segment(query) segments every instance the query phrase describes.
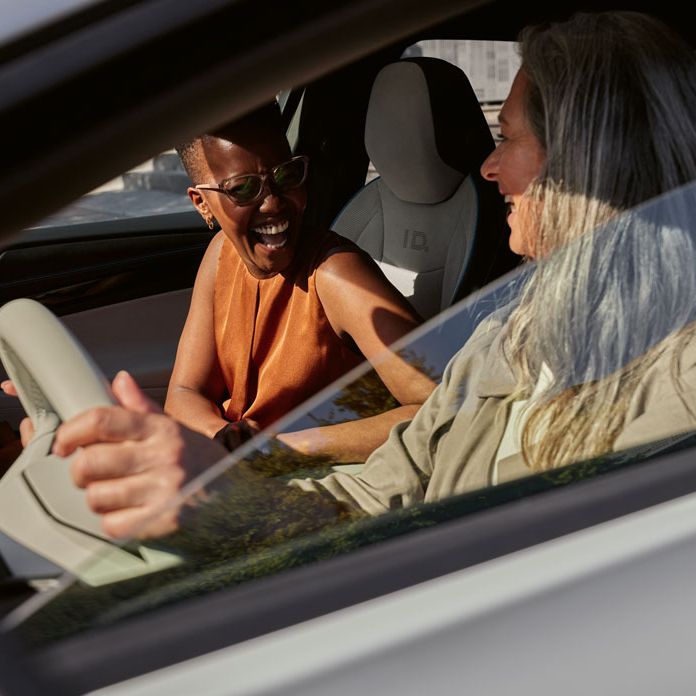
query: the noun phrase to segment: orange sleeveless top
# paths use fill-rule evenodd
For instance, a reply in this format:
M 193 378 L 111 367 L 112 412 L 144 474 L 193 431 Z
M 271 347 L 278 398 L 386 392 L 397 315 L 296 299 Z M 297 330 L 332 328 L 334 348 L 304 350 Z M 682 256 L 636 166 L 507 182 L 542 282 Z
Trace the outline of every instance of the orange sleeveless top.
M 283 274 L 259 281 L 251 275 L 228 239 L 223 241 L 217 267 L 214 294 L 214 323 L 217 354 L 229 396 L 223 405 L 225 418 L 232 421 L 248 418 L 257 421 L 263 429 L 362 361 L 362 356 L 350 349 L 332 329 L 316 291 L 315 278 L 317 268 L 332 250 L 339 248 L 359 250 L 352 242 L 333 232 L 327 232 L 321 235 L 311 235 L 295 252 L 300 264 L 295 264 Z

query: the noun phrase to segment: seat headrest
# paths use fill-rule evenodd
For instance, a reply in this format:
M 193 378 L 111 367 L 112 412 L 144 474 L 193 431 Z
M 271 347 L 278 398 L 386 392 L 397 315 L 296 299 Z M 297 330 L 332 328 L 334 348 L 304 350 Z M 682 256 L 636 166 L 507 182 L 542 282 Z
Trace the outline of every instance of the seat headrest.
M 373 85 L 366 118 L 365 139 L 366 150 L 381 179 L 399 199 L 413 203 L 434 204 L 449 198 L 465 178 L 479 167 L 495 145 L 479 103 L 467 77 L 462 70 L 446 61 L 435 58 L 408 58 L 386 65 L 378 74 Z

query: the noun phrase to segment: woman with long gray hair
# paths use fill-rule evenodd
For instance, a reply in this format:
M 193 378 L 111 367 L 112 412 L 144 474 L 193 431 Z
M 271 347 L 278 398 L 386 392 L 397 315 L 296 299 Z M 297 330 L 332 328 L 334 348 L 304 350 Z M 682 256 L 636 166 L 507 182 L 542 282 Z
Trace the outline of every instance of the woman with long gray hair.
M 496 182 L 509 207 L 510 247 L 530 259 L 523 291 L 484 321 L 449 364 L 442 381 L 412 421 L 395 426 L 387 442 L 370 456 L 359 476 L 336 472 L 325 478 L 290 481 L 294 496 L 305 490 L 320 504 L 372 514 L 423 501 L 432 501 L 613 451 L 658 441 L 696 428 L 696 352 L 694 307 L 696 295 L 695 196 L 692 189 L 696 174 L 696 71 L 692 49 L 656 19 L 634 12 L 579 14 L 565 22 L 529 28 L 521 34 L 522 65 L 500 114 L 502 141 L 481 167 L 483 176 Z M 123 378 L 113 389 L 126 408 L 114 409 L 109 422 L 115 433 L 95 432 L 88 413 L 60 426 L 53 449 L 63 456 L 83 445 L 75 481 L 91 491 L 90 502 L 112 533 L 158 534 L 177 524 L 171 514 L 161 523 L 151 523 L 152 512 L 213 456 L 187 431 L 147 406 L 133 381 Z M 138 493 L 128 486 L 128 472 L 138 469 Z M 248 473 L 238 464 L 239 485 L 251 485 Z M 93 464 L 89 452 L 96 447 L 101 461 Z
M 535 214 L 529 229 L 536 268 L 506 329 L 505 352 L 518 378 L 515 396 L 528 394 L 545 364 L 551 380 L 529 405 L 529 419 L 522 436 L 522 453 L 532 469 L 547 469 L 603 453 L 635 440 L 621 431 L 642 432 L 646 440 L 659 433 L 641 423 L 629 423 L 641 414 L 647 378 L 657 372 L 662 382 L 671 380 L 677 402 L 685 408 L 685 418 L 695 423 L 694 397 L 682 380 L 690 365 L 678 364 L 695 333 L 696 261 L 694 218 L 696 195 L 686 185 L 696 179 L 696 74 L 693 52 L 659 22 L 638 13 L 579 14 L 569 23 L 528 28 L 521 34 L 522 64 L 528 87 L 524 105 L 528 126 L 545 151 L 545 162 L 525 193 Z

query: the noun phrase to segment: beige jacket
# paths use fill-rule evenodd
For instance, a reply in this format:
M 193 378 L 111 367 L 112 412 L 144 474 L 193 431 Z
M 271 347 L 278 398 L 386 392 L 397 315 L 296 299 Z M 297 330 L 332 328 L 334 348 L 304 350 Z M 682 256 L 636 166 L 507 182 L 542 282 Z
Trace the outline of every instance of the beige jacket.
M 330 494 L 350 506 L 374 514 L 424 501 L 429 502 L 491 485 L 495 456 L 505 429 L 509 407 L 503 400 L 513 392 L 515 381 L 501 348 L 502 328 L 508 312 L 502 312 L 484 322 L 448 365 L 442 381 L 412 420 L 394 427 L 387 442 L 371 455 L 360 474 L 334 473 L 320 480 L 295 480 L 290 483 L 304 490 Z M 671 351 L 660 358 L 645 375 L 631 401 L 624 428 L 613 446 L 617 451 L 684 432 L 696 428 L 696 354 L 696 342 L 691 342 L 681 357 L 679 370 L 691 412 L 679 398 L 670 375 Z M 498 462 L 498 484 L 532 474 L 519 453 Z

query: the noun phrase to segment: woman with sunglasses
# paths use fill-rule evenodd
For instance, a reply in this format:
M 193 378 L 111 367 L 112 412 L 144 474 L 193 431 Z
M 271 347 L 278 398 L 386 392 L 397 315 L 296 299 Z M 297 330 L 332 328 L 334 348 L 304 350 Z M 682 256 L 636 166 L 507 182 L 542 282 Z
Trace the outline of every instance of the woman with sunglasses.
M 401 407 L 368 419 L 280 435 L 284 443 L 305 454 L 326 454 L 339 461 L 361 461 L 386 438 L 392 424 L 411 418 L 435 386 L 431 380 L 386 348 L 421 322 L 407 301 L 390 285 L 372 259 L 351 242 L 330 231 L 307 229 L 303 224 L 308 158 L 292 157 L 276 102 L 236 122 L 176 148 L 194 185 L 187 190 L 193 204 L 211 229 L 220 228 L 203 258 L 195 284 L 190 310 L 181 339 L 164 409 L 190 427 L 216 439 L 232 450 L 257 430 L 267 426 L 367 358 Z

